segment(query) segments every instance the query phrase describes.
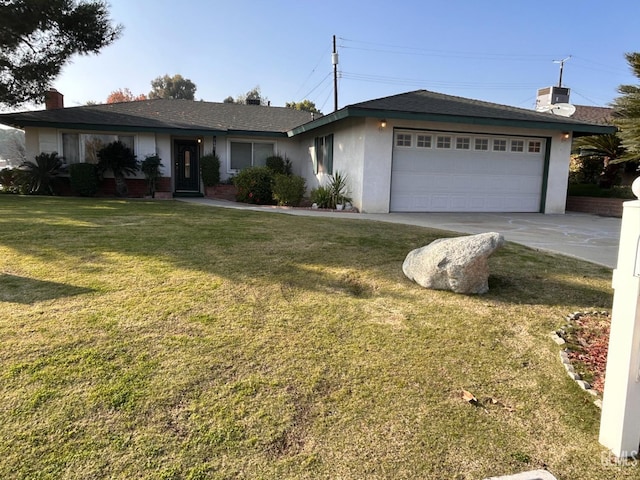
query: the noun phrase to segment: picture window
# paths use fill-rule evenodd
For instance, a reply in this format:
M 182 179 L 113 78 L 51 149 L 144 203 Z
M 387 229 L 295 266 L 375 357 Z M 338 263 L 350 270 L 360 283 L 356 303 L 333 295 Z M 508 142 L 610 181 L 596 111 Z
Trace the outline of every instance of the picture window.
M 241 170 L 253 166 L 264 166 L 266 163 L 266 159 L 274 154 L 274 143 L 248 142 L 231 142 L 230 144 L 230 168 L 233 170 Z

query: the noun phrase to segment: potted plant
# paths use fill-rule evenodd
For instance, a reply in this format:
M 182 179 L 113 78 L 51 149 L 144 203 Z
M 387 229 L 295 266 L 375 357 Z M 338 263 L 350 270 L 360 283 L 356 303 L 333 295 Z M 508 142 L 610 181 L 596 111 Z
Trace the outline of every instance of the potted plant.
M 155 194 L 157 185 L 157 182 L 161 175 L 162 165 L 162 159 L 156 154 L 146 156 L 144 160 L 140 164 L 140 169 L 144 174 L 147 181 L 147 193 L 151 198 L 155 198 Z

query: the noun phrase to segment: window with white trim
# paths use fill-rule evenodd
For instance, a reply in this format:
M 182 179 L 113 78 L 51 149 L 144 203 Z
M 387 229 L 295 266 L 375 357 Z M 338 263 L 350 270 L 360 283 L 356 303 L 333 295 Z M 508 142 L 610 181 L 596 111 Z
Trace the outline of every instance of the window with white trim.
M 314 138 L 314 174 L 323 173 L 330 175 L 333 175 L 333 134 Z
M 488 138 L 476 138 L 474 144 L 474 149 L 478 151 L 488 151 L 489 149 L 489 142 Z
M 457 137 L 456 140 L 456 149 L 465 150 L 470 150 L 470 138 L 468 137 Z
M 397 133 L 396 136 L 396 146 L 399 147 L 411 147 L 412 143 L 412 138 L 411 134 L 405 133 Z
M 511 143 L 511 152 L 524 152 L 524 140 L 512 140 Z
M 503 139 L 494 139 L 493 142 L 493 151 L 506 152 L 507 150 L 507 141 Z
M 417 136 L 417 140 L 416 145 L 418 148 L 431 148 L 432 144 L 432 137 L 433 136 L 429 135 L 418 134 Z
M 437 136 L 436 143 L 436 148 L 441 149 L 450 149 L 451 147 L 452 137 L 450 136 L 446 136 L 442 135 L 444 136 Z
M 99 159 L 97 155 L 100 149 L 110 143 L 117 141 L 121 142 L 130 149 L 135 152 L 134 135 L 108 134 L 82 133 L 62 133 L 62 156 L 66 164 L 85 163 L 97 164 Z
M 230 169 L 238 171 L 254 166 L 265 166 L 267 158 L 274 155 L 275 149 L 274 143 L 270 142 L 260 142 L 230 141 Z
M 541 151 L 541 142 L 539 141 L 529 141 L 528 144 L 528 153 L 540 153 Z

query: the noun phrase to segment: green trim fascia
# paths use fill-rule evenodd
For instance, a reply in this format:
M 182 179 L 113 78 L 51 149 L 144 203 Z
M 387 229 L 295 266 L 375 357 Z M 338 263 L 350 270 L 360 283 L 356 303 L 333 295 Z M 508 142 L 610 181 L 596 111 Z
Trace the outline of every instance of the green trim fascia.
M 245 130 L 229 130 L 224 133 L 229 137 L 234 136 L 242 136 L 265 137 L 270 137 L 283 138 L 281 137 L 287 138 L 287 132 L 265 132 Z
M 306 132 L 310 131 L 329 124 L 343 119 L 349 117 L 349 108 L 347 107 L 327 115 L 323 116 L 318 119 L 294 128 L 288 131 L 287 134 L 290 137 Z
M 546 198 L 548 187 L 548 181 L 550 166 L 551 145 L 552 139 L 551 137 L 546 137 L 546 141 L 545 150 L 543 171 L 542 184 L 541 198 L 540 203 L 540 213 L 545 213 L 546 205 Z
M 496 126 L 547 130 L 579 132 L 590 134 L 613 133 L 617 130 L 615 126 L 585 124 L 569 122 L 550 122 L 539 120 L 501 119 L 482 117 L 421 113 L 399 111 L 379 110 L 346 107 L 338 111 L 293 129 L 288 132 L 289 137 L 310 131 L 333 122 L 349 117 L 365 117 L 401 120 L 429 121 L 443 123 L 465 124 L 491 126 Z
M 196 129 L 169 127 L 153 127 L 122 125 L 88 124 L 82 123 L 49 122 L 32 121 L 24 121 L 13 124 L 19 128 L 29 127 L 52 128 L 74 130 L 97 131 L 122 132 L 164 133 L 169 134 L 200 135 L 223 135 L 227 133 L 227 130 L 200 129 Z
M 173 135 L 214 136 L 246 136 L 287 138 L 286 132 L 239 130 L 205 129 L 196 129 L 169 127 L 153 127 L 122 125 L 108 125 L 76 123 L 50 122 L 30 121 L 19 122 L 14 124 L 20 128 L 29 127 L 54 128 L 65 130 L 95 131 L 114 132 L 161 133 Z

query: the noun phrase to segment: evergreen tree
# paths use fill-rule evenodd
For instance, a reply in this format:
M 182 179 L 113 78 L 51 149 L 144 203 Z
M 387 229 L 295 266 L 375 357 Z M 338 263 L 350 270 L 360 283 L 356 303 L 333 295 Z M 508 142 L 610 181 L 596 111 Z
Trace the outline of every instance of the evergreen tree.
M 0 104 L 7 106 L 19 106 L 29 101 L 40 102 L 44 101 L 44 95 L 65 64 L 76 54 L 85 54 L 96 53 L 113 42 L 121 35 L 122 26 L 111 24 L 107 3 L 100 0 L 83 1 L 71 0 L 17 0 L 0 2 Z

